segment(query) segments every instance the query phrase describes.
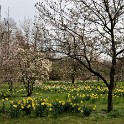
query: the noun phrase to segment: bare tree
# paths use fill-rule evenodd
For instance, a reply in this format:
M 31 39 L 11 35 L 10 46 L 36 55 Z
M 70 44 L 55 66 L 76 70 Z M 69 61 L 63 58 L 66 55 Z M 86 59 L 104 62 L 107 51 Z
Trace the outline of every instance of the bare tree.
M 56 2 L 49 1 L 47 0 L 46 2 L 38 3 L 35 6 L 39 13 L 39 19 L 41 19 L 46 25 L 46 29 L 49 29 L 49 33 L 46 34 L 46 39 L 47 41 L 52 43 L 53 47 L 54 50 L 58 51 L 62 55 L 64 54 L 76 60 L 85 67 L 85 68 L 98 77 L 103 81 L 108 89 L 108 112 L 112 111 L 113 109 L 113 93 L 116 86 L 117 81 L 116 79 L 117 75 L 116 70 L 116 62 L 118 57 L 121 56 L 124 51 L 123 47 L 124 43 L 121 33 L 123 32 L 124 28 L 122 28 L 122 19 L 124 15 L 124 1 L 122 0 L 91 0 L 87 1 L 83 0 L 69 0 L 71 1 L 64 0 L 60 0 Z M 100 65 L 101 65 L 106 67 L 109 72 L 109 79 L 106 78 L 103 73 L 98 69 L 93 67 L 96 62 L 98 62 L 100 67 Z M 109 66 L 104 64 L 103 63 L 104 59 L 108 59 L 110 60 L 110 64 Z

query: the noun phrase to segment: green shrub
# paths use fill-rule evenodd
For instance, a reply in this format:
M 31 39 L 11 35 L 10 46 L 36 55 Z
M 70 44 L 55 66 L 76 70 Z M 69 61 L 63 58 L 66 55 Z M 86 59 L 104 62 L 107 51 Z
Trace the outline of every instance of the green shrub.
M 47 104 L 43 102 L 38 101 L 38 102 L 35 108 L 35 115 L 39 117 L 43 117 L 48 116 L 49 108 Z
M 56 117 L 64 112 L 64 106 L 60 103 L 62 102 L 56 101 L 52 103 L 52 111 L 51 112 L 54 117 Z
M 20 116 L 21 110 L 20 112 L 20 107 L 17 105 L 11 105 L 9 109 L 9 113 L 11 118 L 16 118 Z
M 88 106 L 83 106 L 83 115 L 87 117 L 87 116 L 91 116 L 89 115 L 91 114 L 93 110 L 92 107 Z

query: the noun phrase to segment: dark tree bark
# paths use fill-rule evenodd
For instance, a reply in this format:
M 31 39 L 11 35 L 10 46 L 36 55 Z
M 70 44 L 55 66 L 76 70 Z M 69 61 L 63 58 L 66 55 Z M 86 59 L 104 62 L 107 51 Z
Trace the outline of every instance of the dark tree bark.
M 109 87 L 111 88 L 108 88 L 108 105 L 107 110 L 108 108 L 107 112 L 111 112 L 113 109 L 113 88 Z
M 12 96 L 13 86 L 13 81 L 11 79 L 8 83 L 9 86 L 9 90 L 11 93 Z
M 75 77 L 76 76 L 72 75 L 72 84 L 76 83 L 75 82 Z
M 29 79 L 27 82 L 28 83 L 27 86 L 27 96 L 31 96 L 32 94 L 33 89 L 33 85 Z

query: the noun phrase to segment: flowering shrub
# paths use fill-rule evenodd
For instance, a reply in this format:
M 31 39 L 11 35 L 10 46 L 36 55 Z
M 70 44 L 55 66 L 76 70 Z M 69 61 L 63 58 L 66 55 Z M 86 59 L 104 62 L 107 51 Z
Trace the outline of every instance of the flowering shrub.
M 49 78 L 49 73 L 51 69 L 51 63 L 52 65 L 51 61 L 48 60 L 50 59 L 46 59 L 46 55 L 43 53 L 36 51 L 35 51 L 32 49 L 18 49 L 18 53 L 17 51 L 15 58 L 17 58 L 19 59 L 16 59 L 18 64 L 18 70 L 20 73 L 19 72 L 19 76 L 18 78 L 22 80 L 23 78 L 23 82 L 24 82 L 27 93 L 27 96 L 31 96 L 33 91 L 34 82 L 37 80 L 48 80 Z

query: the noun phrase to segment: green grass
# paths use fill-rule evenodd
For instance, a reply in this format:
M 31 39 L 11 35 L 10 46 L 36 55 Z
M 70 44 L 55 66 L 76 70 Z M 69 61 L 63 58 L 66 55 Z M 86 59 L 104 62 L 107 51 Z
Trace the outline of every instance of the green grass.
M 1 118 L 0 116 L 0 124 L 123 124 L 124 122 L 124 117 L 117 118 L 113 118 L 100 116 L 99 118 L 99 116 L 95 117 L 97 116 L 93 116 L 82 118 L 75 115 L 63 115 L 57 118 L 48 117 L 38 118 L 39 117 L 35 118 L 30 116 L 30 117 L 27 116 L 20 118 L 13 119 L 9 118 Z
M 90 105 L 92 106 L 96 105 L 97 107 L 96 111 L 92 113 L 89 117 L 83 117 L 77 114 L 64 113 L 57 118 L 55 118 L 50 115 L 47 117 L 41 117 L 41 118 L 33 116 L 33 115 L 21 117 L 13 119 L 8 116 L 8 114 L 0 114 L 0 124 L 123 124 L 124 122 L 124 84 L 123 82 L 119 83 L 114 93 L 114 109 L 115 111 L 109 114 L 106 113 L 107 101 L 107 89 L 103 83 L 100 84 L 92 82 L 90 83 L 81 83 L 79 82 L 74 85 L 66 83 L 54 82 L 48 82 L 48 83 L 38 86 L 35 87 L 33 93 L 32 98 L 48 98 L 49 102 L 55 101 L 56 99 L 61 100 L 66 100 L 69 92 L 72 96 L 77 96 L 78 99 L 77 93 L 78 94 L 91 95 L 92 93 L 98 95 L 98 100 L 97 98 L 95 102 L 91 102 L 91 97 L 90 100 L 86 100 L 84 101 L 86 105 Z M 28 98 L 26 96 L 27 94 L 22 84 L 14 84 L 14 89 L 12 97 L 8 91 L 8 85 L 6 84 L 0 84 L 0 101 L 4 98 L 8 98 L 10 100 L 6 101 L 6 106 L 9 107 L 9 101 L 11 100 L 16 101 Z M 2 102 L 0 102 L 0 108 L 2 107 Z

